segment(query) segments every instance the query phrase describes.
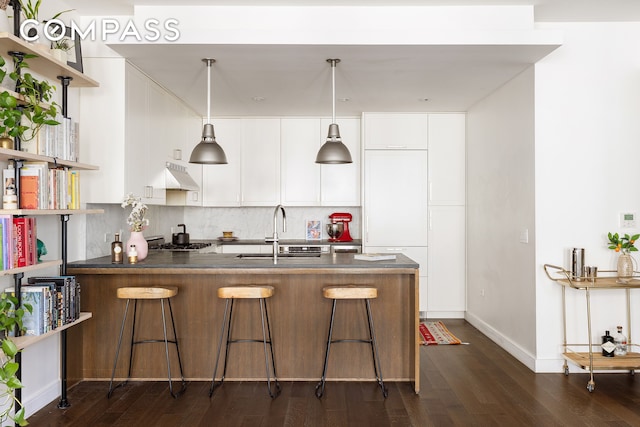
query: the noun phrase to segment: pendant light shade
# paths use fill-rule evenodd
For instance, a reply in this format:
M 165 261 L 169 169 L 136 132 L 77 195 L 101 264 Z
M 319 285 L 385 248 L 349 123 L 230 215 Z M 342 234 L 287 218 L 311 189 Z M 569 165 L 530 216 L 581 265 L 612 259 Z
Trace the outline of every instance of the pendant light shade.
M 227 158 L 221 146 L 216 142 L 214 128 L 211 123 L 210 112 L 211 77 L 211 66 L 215 59 L 204 58 L 202 61 L 206 63 L 207 69 L 207 123 L 203 126 L 202 139 L 196 146 L 192 152 L 189 162 L 200 164 L 227 164 Z
M 315 162 L 321 164 L 345 164 L 352 163 L 352 159 L 349 150 L 343 143 L 341 139 L 338 125 L 336 124 L 335 103 L 335 68 L 340 59 L 326 59 L 331 64 L 332 72 L 332 122 L 329 127 L 327 139 L 325 143 L 320 149 L 317 155 Z

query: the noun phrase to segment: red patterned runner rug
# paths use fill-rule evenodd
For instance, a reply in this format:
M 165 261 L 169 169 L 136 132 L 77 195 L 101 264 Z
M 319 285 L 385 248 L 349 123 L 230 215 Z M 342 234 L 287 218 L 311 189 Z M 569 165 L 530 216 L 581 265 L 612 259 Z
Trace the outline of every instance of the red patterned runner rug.
M 433 322 L 425 322 L 420 324 L 419 328 L 421 337 L 422 345 L 452 345 L 463 344 L 460 339 L 453 335 L 446 327 L 443 322 L 439 321 Z

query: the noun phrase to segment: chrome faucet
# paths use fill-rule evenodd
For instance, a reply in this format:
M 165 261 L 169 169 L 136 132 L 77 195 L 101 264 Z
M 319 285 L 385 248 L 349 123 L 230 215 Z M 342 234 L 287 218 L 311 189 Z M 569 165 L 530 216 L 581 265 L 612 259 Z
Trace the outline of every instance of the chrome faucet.
M 273 243 L 273 256 L 274 264 L 278 263 L 277 262 L 277 255 L 279 251 L 279 239 L 277 230 L 277 226 L 278 210 L 282 211 L 282 220 L 283 226 L 282 231 L 286 233 L 286 214 L 285 210 L 283 206 L 279 204 L 275 207 L 273 217 L 273 236 L 271 239 L 267 238 L 264 241 Z

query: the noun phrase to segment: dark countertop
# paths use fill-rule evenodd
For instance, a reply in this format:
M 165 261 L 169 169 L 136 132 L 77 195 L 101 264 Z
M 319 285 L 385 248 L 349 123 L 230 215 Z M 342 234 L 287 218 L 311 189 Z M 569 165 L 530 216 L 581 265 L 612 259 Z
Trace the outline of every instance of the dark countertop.
M 170 269 L 174 268 L 209 269 L 255 269 L 268 268 L 289 269 L 302 268 L 306 269 L 349 268 L 394 269 L 409 268 L 414 269 L 420 267 L 416 262 L 402 254 L 398 254 L 396 260 L 367 261 L 355 260 L 352 254 L 324 254 L 318 257 L 302 257 L 288 258 L 279 256 L 275 266 L 272 258 L 258 259 L 239 258 L 237 254 L 205 254 L 190 252 L 157 251 L 159 252 L 150 252 L 147 258 L 135 264 L 130 264 L 126 261 L 122 264 L 111 264 L 111 257 L 107 256 L 86 260 L 70 262 L 67 266 L 69 269 L 82 268 L 135 269 Z
M 349 245 L 347 246 L 356 245 L 361 245 L 362 244 L 360 239 L 355 239 L 350 242 L 334 242 L 326 239 L 320 240 L 290 239 L 280 239 L 278 244 L 282 246 L 291 245 Z M 214 242 L 218 245 L 269 245 L 272 243 L 267 242 L 263 239 L 239 239 L 235 240 L 217 240 Z

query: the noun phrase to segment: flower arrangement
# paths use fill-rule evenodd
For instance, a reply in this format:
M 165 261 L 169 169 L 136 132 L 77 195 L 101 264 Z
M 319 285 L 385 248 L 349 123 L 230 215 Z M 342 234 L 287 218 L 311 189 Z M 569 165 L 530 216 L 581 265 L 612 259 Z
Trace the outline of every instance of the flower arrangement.
M 132 210 L 127 219 L 127 224 L 131 227 L 131 231 L 142 231 L 149 223 L 148 219 L 144 217 L 147 211 L 148 207 L 143 203 L 142 204 L 141 198 L 137 197 L 132 193 L 128 193 L 125 197 L 121 205 L 123 209 L 128 206 L 132 206 Z
M 609 232 L 608 237 L 610 245 L 609 244 L 608 248 L 624 254 L 629 254 L 629 252 L 637 251 L 639 250 L 633 244 L 640 238 L 640 234 L 636 234 L 631 236 L 628 234 L 623 235 L 625 236 L 620 237 L 618 233 L 613 234 Z

